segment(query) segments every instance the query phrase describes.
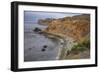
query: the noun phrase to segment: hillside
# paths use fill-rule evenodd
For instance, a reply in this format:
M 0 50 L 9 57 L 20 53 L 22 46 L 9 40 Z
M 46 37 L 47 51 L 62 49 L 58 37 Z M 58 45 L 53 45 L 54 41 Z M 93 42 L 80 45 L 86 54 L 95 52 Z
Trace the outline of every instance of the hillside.
M 48 28 L 43 31 L 52 33 L 56 34 L 59 34 L 66 37 L 68 36 L 73 38 L 74 40 L 79 41 L 80 40 L 88 34 L 89 34 L 90 30 L 90 15 L 86 14 L 82 14 L 84 15 L 79 15 L 71 17 L 68 17 L 56 19 L 50 19 L 46 20 L 48 19 L 42 21 L 41 19 L 41 24 L 47 25 L 46 24 L 48 25 Z

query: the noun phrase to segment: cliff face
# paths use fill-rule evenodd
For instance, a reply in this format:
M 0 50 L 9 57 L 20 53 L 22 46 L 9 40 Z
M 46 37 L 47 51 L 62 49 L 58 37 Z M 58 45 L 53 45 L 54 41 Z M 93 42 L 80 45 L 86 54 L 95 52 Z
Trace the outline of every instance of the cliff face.
M 43 24 L 47 25 L 46 24 L 49 26 L 43 31 L 46 32 L 53 33 L 54 34 L 58 34 L 59 36 L 59 34 L 64 36 L 65 37 L 69 36 L 70 37 L 77 41 L 78 41 L 84 37 L 89 34 L 90 30 L 90 15 L 86 14 L 82 14 L 84 15 L 79 15 L 71 17 L 67 17 L 56 19 L 51 19 L 50 21 L 50 18 L 47 22 L 47 20 L 42 21 L 42 20 L 38 23 Z

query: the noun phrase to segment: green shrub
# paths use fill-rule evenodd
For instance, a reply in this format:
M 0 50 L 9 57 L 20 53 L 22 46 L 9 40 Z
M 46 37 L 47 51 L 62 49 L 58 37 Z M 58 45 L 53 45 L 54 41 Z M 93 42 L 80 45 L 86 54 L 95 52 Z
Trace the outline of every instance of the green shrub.
M 82 52 L 90 48 L 90 40 L 88 39 L 86 40 L 82 41 L 84 42 L 78 43 L 78 44 L 73 46 L 72 49 L 73 53 L 75 51 L 80 52 L 81 51 Z

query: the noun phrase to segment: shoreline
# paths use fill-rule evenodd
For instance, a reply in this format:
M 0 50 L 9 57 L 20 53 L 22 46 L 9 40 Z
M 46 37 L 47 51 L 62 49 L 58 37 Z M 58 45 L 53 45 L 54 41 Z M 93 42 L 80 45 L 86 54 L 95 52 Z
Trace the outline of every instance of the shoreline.
M 67 38 L 67 39 L 59 35 L 47 32 L 44 32 L 42 33 L 50 38 L 52 37 L 57 39 L 61 41 L 59 42 L 63 43 L 60 45 L 64 45 L 60 48 L 59 47 L 58 60 L 60 60 L 65 59 L 66 55 L 68 52 L 69 51 L 70 51 L 72 50 L 68 48 L 70 43 L 67 43 L 70 41 L 66 41 L 70 38 Z

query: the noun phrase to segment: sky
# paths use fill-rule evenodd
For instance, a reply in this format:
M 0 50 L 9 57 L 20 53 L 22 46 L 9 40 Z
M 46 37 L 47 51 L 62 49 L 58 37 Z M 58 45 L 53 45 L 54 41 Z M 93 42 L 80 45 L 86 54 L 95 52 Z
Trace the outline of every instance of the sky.
M 38 23 L 36 22 L 40 19 L 51 18 L 55 19 L 60 18 L 71 16 L 80 15 L 79 13 L 68 13 L 54 12 L 44 12 L 30 11 L 24 11 L 24 22 L 27 23 L 31 22 L 34 23 Z

